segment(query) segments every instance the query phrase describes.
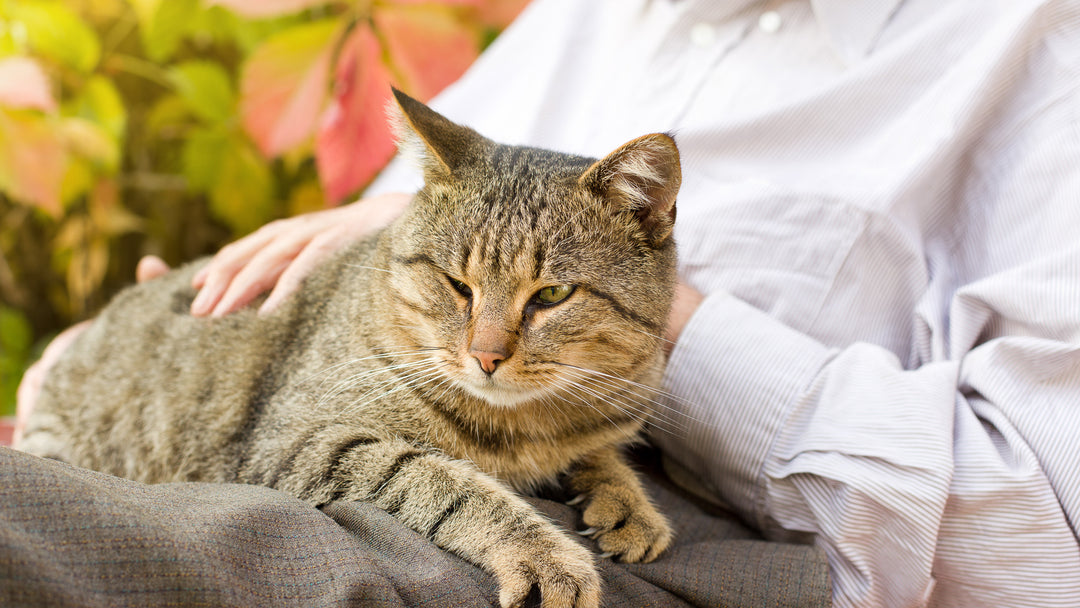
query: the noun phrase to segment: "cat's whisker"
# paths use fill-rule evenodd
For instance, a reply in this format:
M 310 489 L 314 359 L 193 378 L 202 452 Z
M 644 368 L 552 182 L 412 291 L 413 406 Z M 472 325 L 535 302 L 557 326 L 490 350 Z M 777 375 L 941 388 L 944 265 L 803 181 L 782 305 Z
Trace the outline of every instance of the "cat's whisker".
M 563 370 L 564 372 L 555 374 L 556 378 L 562 381 L 560 384 L 563 393 L 569 393 L 583 404 L 593 408 L 611 422 L 613 426 L 618 426 L 605 413 L 597 408 L 593 402 L 597 401 L 610 404 L 605 396 L 597 392 L 586 387 L 573 374 Z M 613 404 L 615 409 L 621 412 L 624 409 L 617 405 Z M 570 402 L 564 399 L 568 403 Z
M 454 390 L 457 394 L 461 392 L 461 388 L 454 382 L 453 378 L 445 375 L 443 381 L 438 384 L 435 388 L 436 390 L 441 386 L 446 385 L 441 393 L 433 399 L 436 402 L 442 402 L 447 393 Z
M 683 430 L 684 425 L 679 423 L 674 415 L 680 412 L 664 403 L 637 391 L 641 388 L 648 388 L 644 385 L 636 386 L 625 382 L 621 385 L 615 380 L 602 377 L 598 377 L 578 372 L 579 376 L 583 381 L 621 393 L 631 395 L 635 398 L 634 407 L 650 409 L 650 417 L 667 422 Z M 683 414 L 681 418 L 691 418 L 687 415 Z M 653 408 L 648 408 L 645 403 L 651 404 Z M 658 392 L 654 388 L 651 392 Z
M 630 328 L 636 332 L 658 340 L 664 343 L 672 345 L 676 344 L 676 342 L 655 334 L 640 329 L 634 328 Z
M 663 413 L 653 410 L 639 401 L 629 399 L 624 391 L 630 390 L 626 387 L 620 387 L 607 381 L 599 386 L 613 392 L 606 394 L 601 393 L 599 389 L 590 388 L 589 383 L 596 385 L 599 381 L 578 371 L 568 373 L 579 380 L 577 387 L 587 391 L 598 399 L 616 408 L 624 414 L 636 420 L 663 432 L 675 435 L 685 435 L 687 427 Z M 644 396 L 631 391 L 630 394 L 639 398 L 644 398 Z
M 337 391 L 340 387 L 354 385 L 357 381 L 385 373 L 417 366 L 422 365 L 424 360 L 411 362 L 397 363 L 376 368 L 365 370 L 351 375 L 337 382 L 330 392 Z
M 320 376 L 327 375 L 341 368 L 359 364 L 376 359 L 383 359 L 407 356 L 414 354 L 419 354 L 429 352 L 435 348 L 424 348 L 418 349 L 411 347 L 409 348 L 404 348 L 400 351 L 394 351 L 384 352 L 363 357 L 358 357 L 330 366 L 299 381 L 297 384 L 304 384 L 311 381 Z
M 379 392 L 383 386 L 391 386 L 399 384 L 406 385 L 415 378 L 427 374 L 431 371 L 430 366 L 433 360 L 429 359 L 404 365 L 397 366 L 393 371 L 410 370 L 404 374 L 395 374 L 381 381 L 374 386 L 370 388 L 358 398 L 361 399 L 372 393 Z
M 428 366 L 430 359 L 386 366 L 364 371 L 350 376 L 338 382 L 317 401 L 316 408 L 320 408 L 330 401 L 366 380 L 374 376 L 387 375 L 390 377 L 379 383 L 392 382 L 397 378 L 392 372 Z
M 565 393 L 574 397 L 578 400 L 580 405 L 584 405 L 594 410 L 609 422 L 614 429 L 621 429 L 620 425 L 613 420 L 592 402 L 598 400 L 606 402 L 603 398 L 598 396 L 593 392 L 586 389 L 576 382 L 570 382 L 563 387 Z M 637 435 L 636 429 L 632 430 L 623 430 L 628 438 L 635 438 Z M 616 409 L 621 409 L 616 406 Z
M 695 403 L 667 391 L 638 382 L 603 372 L 566 363 L 558 362 L 554 362 L 558 365 L 574 369 L 584 373 L 609 379 L 618 382 L 625 383 L 648 391 L 671 401 L 676 402 L 691 408 L 699 409 Z M 658 406 L 689 418 L 692 422 L 699 423 L 700 421 L 685 413 L 664 403 L 653 401 Z
M 438 377 L 442 374 L 441 370 L 428 368 L 412 372 L 404 376 L 398 376 L 393 379 L 389 379 L 371 388 L 362 395 L 352 404 L 339 412 L 338 417 L 351 414 L 361 410 L 367 405 L 375 401 L 402 391 L 417 389 L 413 384 L 416 379 L 421 378 L 425 380 Z M 381 390 L 387 386 L 394 386 L 388 391 Z M 364 398 L 374 394 L 369 400 Z M 424 363 L 436 362 L 433 359 Z

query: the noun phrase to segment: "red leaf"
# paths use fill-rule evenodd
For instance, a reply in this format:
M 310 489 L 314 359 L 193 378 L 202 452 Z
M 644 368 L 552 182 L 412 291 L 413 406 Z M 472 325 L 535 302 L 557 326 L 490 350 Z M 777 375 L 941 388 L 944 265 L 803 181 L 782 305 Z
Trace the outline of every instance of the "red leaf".
M 501 30 L 508 26 L 521 12 L 528 5 L 530 0 L 479 0 L 475 3 L 477 7 L 475 13 L 479 21 L 491 27 Z
M 314 131 L 317 119 L 326 98 L 329 69 L 335 35 L 339 28 L 337 20 L 329 20 L 291 28 L 267 40 L 254 51 L 244 66 L 240 85 L 241 91 L 240 110 L 244 126 L 263 154 L 269 157 L 281 154 L 301 143 Z
M 221 5 L 242 16 L 252 18 L 258 18 L 273 17 L 295 13 L 310 7 L 328 4 L 330 0 L 208 0 L 208 6 Z
M 56 103 L 51 93 L 48 80 L 43 70 L 34 60 L 24 57 L 9 57 L 0 60 L 0 105 L 18 109 L 36 109 L 50 112 L 56 110 Z
M 62 181 L 68 160 L 63 139 L 58 128 L 45 117 L 28 112 L 7 113 L 0 108 L 0 191 L 5 191 L 14 198 L 37 205 L 54 216 L 59 216 L 61 212 L 60 194 Z
M 381 49 L 370 27 L 365 22 L 357 25 L 342 47 L 336 68 L 334 95 L 319 125 L 316 144 L 316 160 L 321 182 L 330 202 L 336 204 L 368 183 L 389 160 L 394 152 L 393 139 L 386 115 L 386 108 L 390 98 L 390 73 L 380 60 Z
M 374 21 L 387 45 L 391 61 L 403 79 L 403 88 L 419 99 L 426 101 L 462 75 L 477 57 L 479 49 L 476 33 L 461 23 L 445 7 L 436 5 L 419 6 L 386 6 L 374 14 Z
M 452 5 L 472 7 L 481 7 L 492 0 L 439 0 L 438 4 L 447 5 Z M 431 5 L 434 0 L 392 0 L 391 4 L 402 5 Z

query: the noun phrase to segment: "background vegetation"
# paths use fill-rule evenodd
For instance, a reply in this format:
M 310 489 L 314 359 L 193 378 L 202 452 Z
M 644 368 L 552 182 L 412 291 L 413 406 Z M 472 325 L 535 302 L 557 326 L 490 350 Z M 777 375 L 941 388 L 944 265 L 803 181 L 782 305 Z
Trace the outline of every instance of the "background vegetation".
M 272 219 L 340 203 L 356 195 L 391 157 L 393 146 L 383 117 L 391 83 L 421 99 L 428 99 L 459 76 L 483 48 L 524 7 L 525 0 L 0 0 L 0 416 L 12 412 L 15 388 L 23 370 L 56 331 L 95 312 L 118 289 L 131 281 L 138 258 L 151 252 L 174 264 L 208 253 Z

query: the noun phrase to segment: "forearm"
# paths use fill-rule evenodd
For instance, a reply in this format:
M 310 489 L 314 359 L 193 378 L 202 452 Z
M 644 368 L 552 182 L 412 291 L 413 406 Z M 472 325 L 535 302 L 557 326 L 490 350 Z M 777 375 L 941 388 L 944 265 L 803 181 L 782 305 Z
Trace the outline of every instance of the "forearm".
M 922 605 L 933 591 L 939 562 L 968 564 L 972 572 L 950 573 L 961 578 L 983 573 L 980 585 L 1000 593 L 1034 597 L 1050 583 L 1022 573 L 1055 563 L 1049 554 L 1016 551 L 1036 533 L 1040 546 L 1055 547 L 1053 555 L 1068 555 L 1073 538 L 1044 472 L 1017 434 L 994 440 L 975 412 L 993 405 L 970 402 L 959 385 L 960 361 L 943 361 L 907 371 L 886 349 L 862 343 L 834 351 L 725 293 L 708 296 L 684 330 L 670 358 L 665 387 L 680 398 L 671 403 L 688 417 L 686 434 L 655 433 L 653 440 L 703 486 L 695 489 L 719 497 L 774 540 L 814 540 L 829 556 L 838 605 Z M 977 545 L 979 561 L 996 547 L 1007 547 L 1014 559 L 989 571 L 976 565 L 971 547 Z

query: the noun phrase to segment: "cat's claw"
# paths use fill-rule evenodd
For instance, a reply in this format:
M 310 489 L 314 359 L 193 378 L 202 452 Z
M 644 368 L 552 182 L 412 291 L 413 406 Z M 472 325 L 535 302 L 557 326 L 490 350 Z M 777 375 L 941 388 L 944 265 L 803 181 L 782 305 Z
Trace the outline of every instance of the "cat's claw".
M 583 502 L 587 497 L 587 493 L 583 493 L 568 501 L 564 503 L 569 506 L 575 506 Z
M 599 554 L 599 558 L 604 559 L 609 559 L 615 556 L 617 554 L 614 552 L 606 552 Z
M 673 534 L 670 526 L 663 516 L 643 497 L 640 501 L 631 500 L 626 495 L 595 492 L 582 514 L 583 523 L 590 527 L 577 533 L 595 539 L 603 556 L 616 556 L 620 561 L 628 563 L 650 562 L 657 558 L 670 544 Z

